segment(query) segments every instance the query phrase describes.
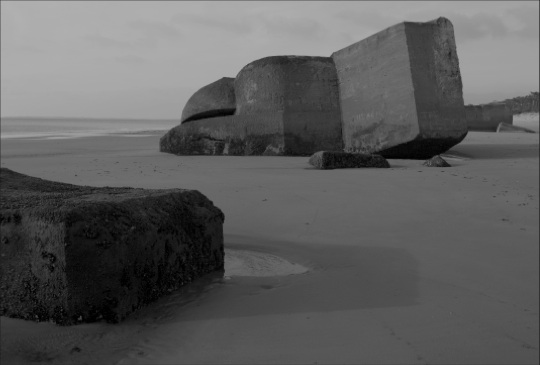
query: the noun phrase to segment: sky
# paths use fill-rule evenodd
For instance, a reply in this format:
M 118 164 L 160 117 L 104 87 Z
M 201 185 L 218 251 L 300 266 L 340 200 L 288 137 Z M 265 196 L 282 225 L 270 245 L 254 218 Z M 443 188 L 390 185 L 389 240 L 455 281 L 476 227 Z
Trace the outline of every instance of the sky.
M 192 2 L 184 1 L 2 1 L 1 8 L 1 117 L 15 116 L 169 119 L 180 118 L 183 107 L 191 95 L 202 87 L 223 77 L 235 77 L 242 67 L 259 58 L 278 55 L 329 56 L 334 52 L 402 21 L 428 21 L 444 16 L 453 23 L 466 104 L 476 104 L 525 95 L 539 90 L 539 1 L 449 1 L 375 1 L 299 1 L 239 1 Z

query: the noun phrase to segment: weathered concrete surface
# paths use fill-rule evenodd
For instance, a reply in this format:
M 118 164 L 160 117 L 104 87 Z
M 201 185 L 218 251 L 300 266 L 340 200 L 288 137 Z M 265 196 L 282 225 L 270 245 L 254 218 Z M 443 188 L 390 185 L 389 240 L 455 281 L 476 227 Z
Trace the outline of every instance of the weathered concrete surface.
M 280 155 L 309 155 L 319 150 L 328 149 L 342 149 L 341 124 L 336 70 L 332 59 L 328 57 L 284 56 L 262 58 L 247 65 L 239 73 L 234 81 L 236 108 L 235 115 L 230 117 L 194 120 L 173 129 L 162 138 L 160 144 L 160 151 L 180 154 L 232 154 L 253 155 L 270 153 Z M 231 144 L 245 147 L 227 149 Z M 264 148 L 251 148 L 253 144 L 264 146 Z
M 359 168 L 388 168 L 390 166 L 386 159 L 380 155 L 376 155 L 357 153 L 350 153 L 339 151 L 320 151 L 310 156 L 309 163 L 316 168 L 321 169 Z
M 424 23 L 402 22 L 332 54 L 338 75 L 345 150 L 367 153 L 378 153 L 388 158 L 408 158 L 425 159 L 443 152 L 463 140 L 467 133 L 462 93 L 462 84 L 452 25 L 448 19 L 440 18 Z
M 234 86 L 234 78 L 223 77 L 223 78 L 203 87 L 193 94 L 186 104 L 182 112 L 181 123 L 187 122 L 193 120 L 217 116 L 230 115 L 234 114 L 236 108 Z
M 497 131 L 499 124 L 503 123 L 511 125 L 513 122 L 513 116 L 511 111 L 504 102 L 495 103 L 476 105 L 466 105 L 465 107 L 467 124 L 470 131 L 489 131 L 493 132 Z
M 423 164 L 424 166 L 433 167 L 451 167 L 451 165 L 445 160 L 442 157 L 437 155 L 438 156 L 435 156 L 430 159 L 426 160 Z
M 171 129 L 160 140 L 160 151 L 181 155 L 285 155 L 285 148 L 282 112 L 267 112 L 252 116 L 238 115 L 197 120 L 182 124 Z
M 223 270 L 224 260 L 223 237 L 224 214 L 198 191 L 177 189 L 163 190 L 152 190 L 125 188 L 99 188 L 58 183 L 27 176 L 1 168 L 1 201 L 0 222 L 2 250 L 0 272 L 1 315 L 42 321 L 52 320 L 62 324 L 71 324 L 78 321 L 90 322 L 102 318 L 111 322 L 119 321 L 139 307 L 209 272 Z
M 499 133 L 504 132 L 525 133 L 536 133 L 536 132 L 530 129 L 522 127 L 511 125 L 513 124 L 501 123 L 500 123 L 497 128 L 496 132 Z
M 378 153 L 388 158 L 410 158 L 425 159 L 444 152 L 462 140 L 468 131 L 462 94 L 462 86 L 452 24 L 444 17 L 425 23 L 403 22 L 334 53 L 329 57 L 285 56 L 266 57 L 250 63 L 241 70 L 234 80 L 234 99 L 231 95 L 231 79 L 224 79 L 200 89 L 187 104 L 181 120 L 192 125 L 176 127 L 161 139 L 160 151 L 181 154 L 260 154 L 270 150 L 279 155 L 309 155 L 320 150 L 344 150 L 348 152 Z M 253 143 L 264 147 L 252 148 Z M 262 124 L 271 121 L 267 127 Z

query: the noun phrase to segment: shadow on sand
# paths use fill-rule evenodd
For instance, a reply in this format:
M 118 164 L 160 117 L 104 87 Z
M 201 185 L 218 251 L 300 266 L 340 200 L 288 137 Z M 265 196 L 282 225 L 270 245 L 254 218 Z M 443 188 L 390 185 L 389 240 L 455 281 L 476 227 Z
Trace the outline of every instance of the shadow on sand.
M 271 252 L 291 260 L 301 255 L 305 258 L 301 264 L 310 267 L 310 271 L 300 275 L 265 277 L 236 277 L 228 278 L 215 274 L 203 278 L 160 300 L 135 314 L 131 320 L 142 319 L 150 313 L 154 319 L 195 320 L 298 313 L 303 312 L 325 312 L 376 308 L 414 306 L 418 297 L 417 280 L 417 261 L 406 249 L 391 247 L 376 247 L 356 245 L 319 244 L 309 245 L 286 242 L 273 242 L 272 247 L 279 247 L 278 252 Z M 268 251 L 244 244 L 232 244 L 235 249 Z
M 326 244 L 301 244 L 289 242 L 264 242 L 253 237 L 235 236 L 236 243 L 228 243 L 226 247 L 274 254 L 310 267 L 310 272 L 298 275 L 267 277 L 233 277 L 228 279 L 220 272 L 208 275 L 135 312 L 123 322 L 118 324 L 95 323 L 63 327 L 48 323 L 40 324 L 2 317 L 2 363 L 33 363 L 39 361 L 62 363 L 114 363 L 134 352 L 140 354 L 137 346 L 142 344 L 158 352 L 164 345 L 166 350 L 170 343 L 153 333 L 164 326 L 167 339 L 182 335 L 182 328 L 198 320 L 228 319 L 241 317 L 299 313 L 344 311 L 361 309 L 410 306 L 415 305 L 418 296 L 417 281 L 417 261 L 403 248 L 362 246 L 359 240 L 348 245 Z M 174 339 L 175 348 L 179 339 Z

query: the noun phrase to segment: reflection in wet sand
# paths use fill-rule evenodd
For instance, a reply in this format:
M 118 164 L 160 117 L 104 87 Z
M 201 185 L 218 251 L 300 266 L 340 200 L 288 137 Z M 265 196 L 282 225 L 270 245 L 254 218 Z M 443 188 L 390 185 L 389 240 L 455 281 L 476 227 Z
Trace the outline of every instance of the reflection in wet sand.
M 293 263 L 277 256 L 269 254 L 245 250 L 225 249 L 225 277 L 238 276 L 265 277 L 270 276 L 282 276 L 306 273 L 308 269 L 299 264 Z

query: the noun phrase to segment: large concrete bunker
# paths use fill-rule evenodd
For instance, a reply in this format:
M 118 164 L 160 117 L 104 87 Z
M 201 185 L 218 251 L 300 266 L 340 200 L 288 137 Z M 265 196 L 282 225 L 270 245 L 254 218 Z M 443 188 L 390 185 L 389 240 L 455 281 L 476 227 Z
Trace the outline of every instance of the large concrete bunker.
M 174 128 L 161 139 L 161 151 L 180 154 L 241 155 L 308 155 L 315 151 L 326 149 L 341 149 L 341 127 L 336 70 L 332 58 L 322 57 L 278 56 L 264 58 L 250 63 L 241 70 L 234 80 L 234 91 L 236 103 L 234 115 L 223 115 L 213 118 L 185 119 L 181 125 Z M 189 101 L 187 107 L 191 108 Z M 206 89 L 214 83 L 202 89 Z
M 440 18 L 426 23 L 403 22 L 382 31 L 350 46 L 335 52 L 329 57 L 285 56 L 268 57 L 250 63 L 241 70 L 233 81 L 235 107 L 231 107 L 230 98 L 225 102 L 234 115 L 212 114 L 210 110 L 194 116 L 192 103 L 188 102 L 182 116 L 183 123 L 170 131 L 160 139 L 160 151 L 174 154 L 243 155 L 309 155 L 320 150 L 377 153 L 389 158 L 412 158 L 425 159 L 444 152 L 461 141 L 468 134 L 462 92 L 462 84 L 452 24 L 448 19 Z M 208 101 L 209 105 L 220 105 L 214 101 Z M 207 90 L 213 83 L 202 89 Z M 199 91 L 194 96 L 204 94 Z

